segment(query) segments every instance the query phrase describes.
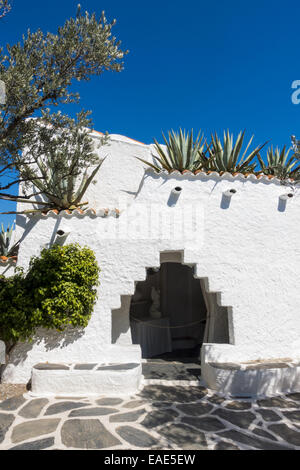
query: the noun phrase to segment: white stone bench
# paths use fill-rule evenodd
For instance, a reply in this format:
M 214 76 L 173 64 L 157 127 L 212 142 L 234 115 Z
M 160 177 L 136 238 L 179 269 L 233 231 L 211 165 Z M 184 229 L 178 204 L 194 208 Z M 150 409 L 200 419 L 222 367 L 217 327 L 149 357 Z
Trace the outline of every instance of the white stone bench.
M 78 396 L 103 395 L 118 396 L 135 394 L 140 387 L 142 375 L 142 366 L 138 363 L 108 364 L 92 364 L 88 363 L 68 364 L 60 364 L 42 363 L 34 366 L 32 370 L 31 385 L 31 394 L 41 396 Z
M 292 392 L 300 391 L 300 361 L 285 358 L 281 359 L 258 361 L 252 361 L 236 363 L 230 362 L 225 363 L 217 362 L 208 362 L 202 365 L 202 375 L 208 387 L 218 391 L 220 394 L 235 396 L 269 396 L 282 394 Z

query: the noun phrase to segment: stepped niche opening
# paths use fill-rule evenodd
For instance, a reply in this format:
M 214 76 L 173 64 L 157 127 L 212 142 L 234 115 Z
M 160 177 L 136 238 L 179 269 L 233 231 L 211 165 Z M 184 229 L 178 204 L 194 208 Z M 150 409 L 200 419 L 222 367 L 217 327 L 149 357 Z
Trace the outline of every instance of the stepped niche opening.
M 182 264 L 182 252 L 167 252 L 160 255 L 160 268 L 148 268 L 146 279 L 142 281 L 136 282 L 134 296 L 121 296 L 121 308 L 112 311 L 112 343 L 121 345 L 140 344 L 143 359 L 160 357 L 166 359 L 182 357 L 194 357 L 200 358 L 202 343 L 229 343 L 228 314 L 228 308 L 217 305 L 217 293 L 206 293 L 204 279 L 194 278 L 194 267 Z
M 137 283 L 135 293 L 131 298 L 129 314 L 132 342 L 134 344 L 140 344 L 144 359 L 160 356 L 165 357 L 200 357 L 200 353 L 203 342 L 229 342 L 228 333 L 228 318 L 226 308 L 217 306 L 214 294 L 206 294 L 204 284 L 201 280 L 194 277 L 194 268 L 183 264 L 177 260 L 167 261 L 169 257 L 161 255 L 161 268 L 151 268 L 147 270 L 147 280 Z M 218 317 L 218 321 L 212 321 L 212 316 L 214 320 Z

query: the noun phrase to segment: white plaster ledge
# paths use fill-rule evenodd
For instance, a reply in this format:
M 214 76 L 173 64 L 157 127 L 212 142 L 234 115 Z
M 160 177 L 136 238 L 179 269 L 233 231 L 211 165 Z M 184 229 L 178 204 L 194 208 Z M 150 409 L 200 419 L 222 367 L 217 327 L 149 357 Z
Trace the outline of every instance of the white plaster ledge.
M 141 385 L 142 375 L 142 368 L 140 363 L 121 364 L 39 364 L 33 367 L 32 374 L 31 395 L 34 396 L 96 396 L 106 394 L 113 396 L 121 396 L 135 394 Z
M 264 367 L 240 368 L 235 365 L 229 364 L 206 363 L 202 365 L 202 377 L 207 387 L 214 390 L 223 395 L 235 397 L 255 397 L 274 396 L 289 393 L 300 392 L 300 364 L 287 364 L 281 367 L 276 367 L 275 364 L 270 364 L 270 367 Z

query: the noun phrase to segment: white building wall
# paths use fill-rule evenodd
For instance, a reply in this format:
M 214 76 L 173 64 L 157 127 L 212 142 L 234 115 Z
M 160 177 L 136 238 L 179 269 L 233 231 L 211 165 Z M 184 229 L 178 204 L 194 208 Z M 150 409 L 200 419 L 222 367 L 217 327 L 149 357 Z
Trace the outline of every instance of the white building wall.
M 59 216 L 51 215 L 29 219 L 21 216 L 17 218 L 19 234 L 25 229 L 17 263 L 27 268 L 31 255 L 38 255 L 42 246 L 54 241 L 58 229 L 71 232 L 66 243 L 77 242 L 94 250 L 101 269 L 98 301 L 88 327 L 83 331 L 71 330 L 66 334 L 43 332 L 33 343 L 17 346 L 4 373 L 4 381 L 22 383 L 30 378 L 32 366 L 39 362 L 127 362 L 140 360 L 140 348 L 130 344 L 130 331 L 125 327 L 128 323 L 126 303 L 124 321 L 121 312 L 114 313 L 120 316 L 120 339 L 117 344 L 112 344 L 112 336 L 119 336 L 117 331 L 112 332 L 112 312 L 121 308 L 121 296 L 133 296 L 136 281 L 145 280 L 147 267 L 159 267 L 161 251 L 179 251 L 183 253 L 183 263 L 195 266 L 195 275 L 205 280 L 208 291 L 217 292 L 220 305 L 230 307 L 229 323 L 230 345 L 212 345 L 207 348 L 207 359 L 226 362 L 289 357 L 300 358 L 300 219 L 300 200 L 297 193 L 283 205 L 278 196 L 291 191 L 276 180 L 227 175 L 155 174 L 151 171 L 144 172 L 145 166 L 133 157 L 137 155 L 147 159 L 151 158 L 150 147 L 117 139 L 110 147 L 110 153 L 100 170 L 97 185 L 91 186 L 87 198 L 95 209 L 106 207 L 121 209 L 121 217 Z M 169 195 L 176 185 L 183 189 L 177 201 Z M 233 188 L 237 191 L 230 200 L 224 198 L 223 192 Z M 186 231 L 183 237 L 179 236 L 184 219 Z M 166 235 L 173 232 L 175 236 Z
M 16 263 L 10 261 L 2 262 L 0 260 L 0 275 L 3 275 L 7 277 L 10 276 L 14 275 L 15 267 L 16 267 Z

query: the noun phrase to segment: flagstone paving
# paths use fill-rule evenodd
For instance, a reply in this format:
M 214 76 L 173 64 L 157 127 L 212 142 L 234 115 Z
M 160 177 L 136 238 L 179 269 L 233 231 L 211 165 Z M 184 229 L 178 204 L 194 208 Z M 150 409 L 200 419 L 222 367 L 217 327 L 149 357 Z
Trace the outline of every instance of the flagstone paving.
M 31 396 L 29 392 L 22 396 L 12 398 L 0 403 L 0 450 L 19 450 L 116 449 L 131 450 L 135 449 L 184 450 L 242 450 L 246 449 L 275 450 L 300 450 L 300 393 L 258 400 L 252 399 L 236 399 L 222 397 L 200 386 L 194 386 L 149 384 L 134 396 L 118 398 L 106 396 L 91 398 L 78 397 L 60 398 L 44 398 Z

